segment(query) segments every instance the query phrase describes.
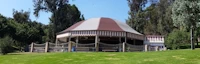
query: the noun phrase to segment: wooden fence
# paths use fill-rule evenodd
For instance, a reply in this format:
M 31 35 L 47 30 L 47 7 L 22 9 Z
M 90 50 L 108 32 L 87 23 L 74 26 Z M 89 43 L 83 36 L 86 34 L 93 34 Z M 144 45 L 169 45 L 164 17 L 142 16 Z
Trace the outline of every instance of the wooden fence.
M 33 44 L 29 45 L 29 48 L 30 52 L 64 52 L 68 51 L 68 43 L 64 43 L 58 44 L 56 45 L 55 43 L 51 43 L 47 42 L 45 43 L 41 44 L 31 43 Z
M 61 43 L 58 44 L 46 42 L 46 43 L 41 44 L 31 43 L 33 44 L 29 45 L 29 48 L 30 52 L 69 52 L 73 51 L 80 52 L 78 51 L 91 52 L 100 51 L 107 52 L 105 51 L 121 52 L 131 52 L 138 51 L 142 51 L 144 50 L 144 46 L 142 45 L 134 45 L 126 43 L 112 44 L 105 43 L 99 42 L 98 45 L 98 49 L 100 50 L 96 50 L 95 45 L 95 43 L 90 43 L 86 44 L 76 43 L 71 42 Z M 74 46 L 72 46 L 72 44 L 76 44 L 75 49 Z
M 126 44 L 126 51 L 129 52 L 139 51 L 143 51 L 144 50 L 144 46 L 142 45 L 134 45 L 126 43 L 125 46 Z

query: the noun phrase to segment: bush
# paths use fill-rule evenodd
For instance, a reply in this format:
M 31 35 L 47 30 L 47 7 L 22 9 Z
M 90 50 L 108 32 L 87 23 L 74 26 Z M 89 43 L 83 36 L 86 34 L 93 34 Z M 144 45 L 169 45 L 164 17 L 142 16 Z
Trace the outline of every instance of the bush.
M 170 49 L 175 49 L 188 48 L 187 44 L 188 45 L 190 41 L 190 34 L 187 32 L 186 32 L 179 30 L 175 30 L 172 32 L 166 37 L 165 42 L 166 47 Z
M 0 54 L 3 54 L 4 55 L 8 53 L 13 51 L 13 47 L 12 47 L 11 43 L 13 43 L 13 40 L 9 37 L 7 36 L 3 38 L 0 38 Z

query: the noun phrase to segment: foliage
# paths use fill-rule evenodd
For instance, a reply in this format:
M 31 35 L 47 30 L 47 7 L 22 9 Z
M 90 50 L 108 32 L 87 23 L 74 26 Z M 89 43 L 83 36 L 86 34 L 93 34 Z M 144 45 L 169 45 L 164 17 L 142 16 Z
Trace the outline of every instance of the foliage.
M 15 18 L 7 18 L 2 15 L 0 15 L 0 33 L 1 33 L 0 37 L 2 37 L 2 38 L 6 36 L 7 35 L 8 35 L 14 40 L 13 47 L 14 47 L 22 51 L 24 47 L 28 45 L 32 42 L 36 42 L 43 43 L 46 41 L 42 40 L 42 37 L 45 37 L 46 35 L 44 32 L 46 25 L 44 25 L 35 21 L 31 22 L 33 21 L 29 20 L 29 15 L 28 13 L 30 12 L 24 11 L 13 11 L 13 17 Z
M 21 11 L 13 10 L 13 17 L 16 22 L 21 23 L 26 23 L 30 21 L 29 16 L 30 16 L 30 12 L 22 10 Z
M 130 8 L 129 15 L 131 16 L 128 17 L 127 24 L 128 24 L 136 30 L 140 32 L 140 33 L 144 33 L 143 28 L 144 24 L 144 20 L 145 19 L 141 18 L 141 14 L 143 13 L 140 13 L 144 10 L 142 8 L 144 7 L 147 2 L 147 0 L 127 0 L 128 2 L 128 4 Z
M 10 35 L 11 36 L 15 34 L 15 28 L 9 24 L 11 22 L 9 21 L 8 20 L 8 19 L 2 15 L 0 13 L 0 35 L 1 33 L 0 38 L 6 36 L 6 35 Z
M 49 33 L 49 39 L 52 41 L 50 42 L 55 42 L 56 33 L 57 33 L 69 27 L 75 23 L 79 21 L 84 19 L 83 15 L 82 17 L 80 11 L 78 9 L 75 5 L 72 5 L 68 4 L 69 0 L 33 0 L 34 4 L 34 13 L 37 18 L 39 16 L 39 12 L 42 11 L 51 12 L 52 14 L 51 19 L 50 17 L 49 31 L 48 29 Z
M 174 26 L 178 27 L 180 30 L 184 30 L 189 31 L 190 29 L 191 35 L 191 49 L 194 49 L 194 45 L 193 40 L 194 32 L 196 32 L 192 30 L 199 28 L 198 27 L 200 26 L 198 25 L 200 21 L 199 16 L 200 18 L 200 1 L 198 0 L 175 0 L 175 1 L 172 8 L 172 17 Z
M 0 34 L 1 32 L 0 38 L 2 38 L 8 35 L 13 39 L 14 43 L 13 42 L 13 47 L 16 48 L 21 51 L 28 45 L 32 42 L 39 43 L 45 43 L 46 41 L 50 41 L 54 42 L 56 33 L 61 31 L 69 27 L 75 23 L 79 21 L 84 20 L 84 16 L 83 16 L 75 5 L 72 5 L 68 4 L 68 0 L 33 0 L 34 6 L 34 12 L 35 16 L 39 17 L 39 14 L 38 14 L 41 10 L 49 12 L 52 12 L 52 16 L 50 19 L 50 23 L 47 25 L 45 25 L 41 23 L 36 21 L 30 20 L 30 12 L 28 11 L 20 10 L 22 11 L 13 10 L 13 18 L 7 18 L 0 14 Z
M 0 54 L 3 54 L 4 55 L 10 52 L 13 52 L 13 48 L 11 44 L 15 41 L 11 40 L 13 39 L 8 36 L 4 36 L 6 37 L 0 38 Z
M 52 34 L 50 37 L 53 43 L 55 40 L 55 38 L 57 30 L 56 27 L 57 27 L 57 23 L 55 22 L 59 21 L 58 18 L 60 17 L 56 16 L 57 14 L 56 13 L 58 10 L 59 9 L 65 5 L 68 4 L 68 0 L 33 0 L 34 4 L 34 12 L 35 16 L 39 17 L 38 16 L 40 11 L 42 11 L 51 12 L 53 17 L 55 18 L 51 19 L 50 19 L 52 23 L 50 27 L 51 29 L 50 33 Z
M 148 35 L 166 35 L 172 31 L 174 27 L 173 26 L 172 20 L 171 17 L 171 4 L 174 2 L 171 0 L 159 0 L 159 2 L 157 2 L 154 0 L 151 1 L 155 1 L 148 7 L 142 7 L 142 5 L 138 8 L 140 8 L 139 10 L 133 7 L 137 4 L 137 0 L 132 1 L 136 3 L 131 3 L 129 2 L 130 11 L 129 12 L 130 17 L 127 20 L 127 24 L 134 28 L 136 30 L 140 32 L 141 33 Z M 147 2 L 144 0 L 144 1 L 140 3 Z M 140 0 L 141 2 L 142 0 Z
M 67 4 L 69 5 L 64 5 L 61 9 L 60 7 L 56 13 L 56 16 L 55 18 L 53 14 L 50 19 L 51 19 L 51 23 L 53 24 L 53 19 L 55 19 L 57 17 L 60 17 L 56 19 L 58 20 L 56 23 L 56 33 L 60 32 L 67 28 L 68 27 L 69 27 L 75 23 L 76 23 L 82 20 L 80 17 L 81 17 L 81 14 L 77 7 L 74 5 Z
M 180 46 L 185 46 L 189 44 L 190 38 L 189 34 L 190 33 L 179 30 L 174 30 L 173 32 L 169 33 L 165 40 L 165 44 L 167 48 L 174 49 L 180 49 Z
M 175 26 L 180 28 L 181 30 L 181 28 L 190 29 L 191 26 L 196 27 L 199 21 L 200 21 L 199 16 L 200 18 L 200 1 L 198 0 L 175 0 L 175 1 L 172 8 L 172 14 L 173 12 L 172 16 L 173 22 Z

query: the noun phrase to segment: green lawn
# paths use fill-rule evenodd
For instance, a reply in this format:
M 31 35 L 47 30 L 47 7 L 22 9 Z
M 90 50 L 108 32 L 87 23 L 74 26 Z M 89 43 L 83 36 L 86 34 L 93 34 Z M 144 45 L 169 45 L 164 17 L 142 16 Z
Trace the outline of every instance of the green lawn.
M 84 52 L 62 53 L 20 53 L 16 54 L 0 55 L 0 64 L 200 64 L 200 49 L 195 49 L 197 50 L 177 50 L 169 51 L 151 52 L 124 52 L 126 53 L 120 52 Z

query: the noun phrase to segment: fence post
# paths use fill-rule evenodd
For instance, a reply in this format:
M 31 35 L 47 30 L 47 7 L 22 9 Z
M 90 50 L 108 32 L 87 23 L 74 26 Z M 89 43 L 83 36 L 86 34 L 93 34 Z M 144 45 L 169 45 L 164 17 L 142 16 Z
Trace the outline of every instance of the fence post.
M 156 51 L 158 51 L 158 46 L 155 47 Z
M 31 49 L 30 52 L 33 52 L 34 47 L 34 43 L 32 41 L 31 45 Z
M 125 42 L 123 42 L 123 52 L 125 52 Z
M 149 45 L 145 44 L 145 52 L 149 51 L 148 50 L 148 46 Z
M 47 41 L 45 47 L 45 52 L 48 52 L 49 44 Z
M 71 52 L 72 46 L 72 42 L 70 40 L 68 43 L 68 52 Z

